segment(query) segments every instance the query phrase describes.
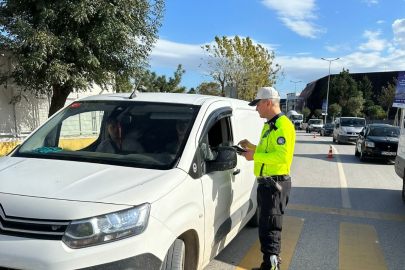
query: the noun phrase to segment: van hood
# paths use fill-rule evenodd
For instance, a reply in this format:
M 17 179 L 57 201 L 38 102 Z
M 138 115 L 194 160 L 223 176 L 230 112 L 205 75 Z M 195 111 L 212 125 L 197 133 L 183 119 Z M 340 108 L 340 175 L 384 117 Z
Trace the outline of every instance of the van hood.
M 80 162 L 26 158 L 4 157 L 0 159 L 0 190 L 2 193 L 62 200 L 118 204 L 133 205 L 137 205 L 148 202 L 152 203 L 162 197 L 176 186 L 187 177 L 187 173 L 182 170 L 177 168 L 169 170 L 155 170 Z
M 363 128 L 362 126 L 358 127 L 348 126 L 342 126 L 342 128 L 345 128 L 348 134 L 349 133 L 359 133 Z

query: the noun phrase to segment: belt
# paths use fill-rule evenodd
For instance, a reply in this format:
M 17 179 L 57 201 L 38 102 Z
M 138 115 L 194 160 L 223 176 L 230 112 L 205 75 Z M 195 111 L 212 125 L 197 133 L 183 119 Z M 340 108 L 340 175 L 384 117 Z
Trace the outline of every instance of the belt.
M 286 181 L 291 179 L 289 175 L 275 175 L 271 176 L 268 176 L 264 177 L 264 176 L 256 178 L 258 184 L 266 184 L 266 180 L 270 178 L 277 182 L 279 182 Z

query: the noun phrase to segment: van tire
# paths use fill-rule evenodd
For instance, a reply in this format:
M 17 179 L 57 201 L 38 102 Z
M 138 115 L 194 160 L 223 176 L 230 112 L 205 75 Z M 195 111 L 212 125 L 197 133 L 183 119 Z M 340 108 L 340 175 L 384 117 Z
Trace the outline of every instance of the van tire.
M 169 249 L 165 257 L 164 261 L 160 270 L 185 270 L 185 245 L 183 241 L 179 239 L 176 239 Z
M 259 225 L 260 212 L 259 207 L 257 207 L 255 213 L 252 217 L 248 222 L 247 225 L 251 227 L 258 227 Z

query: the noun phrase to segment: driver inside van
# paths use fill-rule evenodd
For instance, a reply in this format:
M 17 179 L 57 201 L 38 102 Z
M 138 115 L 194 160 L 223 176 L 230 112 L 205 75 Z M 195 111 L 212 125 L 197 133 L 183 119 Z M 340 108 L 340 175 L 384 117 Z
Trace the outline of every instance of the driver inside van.
M 99 152 L 117 154 L 121 151 L 129 151 L 138 153 L 142 153 L 145 151 L 141 144 L 132 136 L 126 135 L 125 137 L 124 132 L 120 131 L 119 124 L 117 119 L 109 117 L 106 121 L 106 128 L 109 135 L 109 138 L 100 143 L 95 152 Z

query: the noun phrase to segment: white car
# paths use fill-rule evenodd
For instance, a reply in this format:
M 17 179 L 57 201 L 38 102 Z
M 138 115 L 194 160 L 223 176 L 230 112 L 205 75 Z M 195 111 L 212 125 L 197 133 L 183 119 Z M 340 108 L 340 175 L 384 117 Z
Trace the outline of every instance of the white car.
M 247 102 L 233 99 L 187 94 L 139 93 L 131 100 L 128 93 L 93 96 L 78 100 L 62 109 L 36 130 L 19 146 L 8 155 L 0 159 L 0 269 L 32 269 L 55 270 L 80 269 L 124 269 L 161 270 L 180 269 L 194 270 L 203 269 L 236 235 L 249 221 L 254 225 L 258 224 L 255 178 L 253 174 L 253 163 L 238 155 L 232 146 L 244 138 L 254 141 L 259 140 L 264 122 Z

